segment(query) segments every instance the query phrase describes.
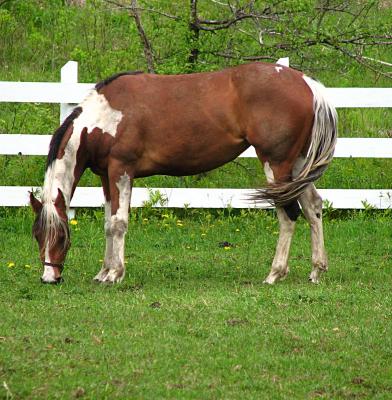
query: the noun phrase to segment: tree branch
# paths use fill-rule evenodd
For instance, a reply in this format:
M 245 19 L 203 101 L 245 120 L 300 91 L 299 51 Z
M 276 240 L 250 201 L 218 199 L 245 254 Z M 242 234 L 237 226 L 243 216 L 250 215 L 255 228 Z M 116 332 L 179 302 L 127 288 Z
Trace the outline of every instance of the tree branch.
M 144 52 L 147 64 L 148 72 L 155 73 L 154 64 L 154 59 L 152 45 L 148 39 L 142 24 L 141 20 L 140 15 L 137 9 L 137 0 L 132 0 L 131 5 L 132 9 L 130 11 L 132 17 L 134 18 L 139 35 L 140 38 L 143 45 Z
M 139 36 L 142 44 L 146 62 L 148 72 L 155 73 L 154 62 L 154 58 L 153 49 L 151 44 L 144 29 L 141 19 L 139 11 L 140 9 L 137 4 L 137 0 L 131 0 L 130 7 L 123 4 L 113 0 L 105 0 L 106 3 L 112 4 L 118 7 L 118 8 L 125 9 L 129 12 L 130 16 L 134 19 Z
M 190 14 L 189 27 L 191 34 L 191 44 L 190 53 L 188 59 L 189 64 L 193 67 L 197 63 L 199 53 L 198 42 L 200 34 L 200 27 L 198 22 L 197 7 L 197 0 L 190 0 Z

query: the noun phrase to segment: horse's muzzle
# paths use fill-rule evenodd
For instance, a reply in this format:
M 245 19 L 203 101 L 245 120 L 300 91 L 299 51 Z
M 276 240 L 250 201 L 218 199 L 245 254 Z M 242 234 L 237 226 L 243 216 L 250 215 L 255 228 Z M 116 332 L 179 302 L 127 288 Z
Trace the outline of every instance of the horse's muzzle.
M 46 284 L 58 285 L 59 284 L 63 282 L 64 282 L 64 281 L 63 277 L 59 276 L 61 277 L 54 278 L 56 279 L 52 281 L 46 281 L 41 277 L 40 279 L 41 283 Z
M 63 282 L 63 279 L 61 275 L 62 272 L 64 267 L 63 265 L 64 264 L 47 262 L 43 262 L 44 270 L 43 276 L 41 278 L 41 283 L 46 284 L 55 284 L 55 285 L 59 284 Z

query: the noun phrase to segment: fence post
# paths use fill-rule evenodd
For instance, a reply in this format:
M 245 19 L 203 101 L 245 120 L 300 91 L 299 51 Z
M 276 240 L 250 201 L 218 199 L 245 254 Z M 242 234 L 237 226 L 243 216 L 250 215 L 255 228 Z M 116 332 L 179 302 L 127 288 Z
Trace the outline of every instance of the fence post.
M 289 57 L 283 57 L 285 58 L 281 58 L 275 63 L 283 66 L 289 67 Z
M 61 83 L 78 83 L 78 63 L 75 61 L 68 61 L 61 69 Z M 75 104 L 61 103 L 60 106 L 60 125 L 71 112 L 76 105 Z

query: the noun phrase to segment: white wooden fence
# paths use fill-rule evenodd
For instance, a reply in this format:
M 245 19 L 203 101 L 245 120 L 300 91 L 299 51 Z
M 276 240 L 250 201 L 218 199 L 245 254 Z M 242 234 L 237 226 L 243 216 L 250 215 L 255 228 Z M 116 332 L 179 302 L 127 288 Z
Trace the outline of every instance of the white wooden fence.
M 70 61 L 61 70 L 61 83 L 15 82 L 0 82 L 0 102 L 9 102 L 60 103 L 60 122 L 64 120 L 75 105 L 80 102 L 94 85 L 90 84 L 77 83 L 77 62 Z M 175 207 L 214 208 L 224 208 L 229 206 L 235 208 L 269 207 L 268 204 L 254 204 L 247 199 L 253 189 L 202 189 L 156 188 L 151 189 L 139 188 L 133 188 L 131 206 L 140 207 L 151 197 L 151 191 L 159 191 L 166 201 L 155 206 Z M 328 201 L 334 208 L 349 209 L 357 209 L 364 208 L 366 204 L 381 209 L 392 208 L 392 188 L 380 190 L 364 189 L 328 189 L 320 190 L 323 199 Z M 335 106 L 339 108 L 345 108 L 392 107 L 392 88 L 328 88 L 327 92 Z M 336 149 L 335 157 L 392 158 L 392 138 L 339 138 Z M 0 155 L 46 155 L 51 135 L 0 134 Z M 28 204 L 28 191 L 36 188 L 29 186 L 1 186 L 0 191 L 0 206 L 23 206 Z M 71 207 L 99 207 L 103 204 L 104 200 L 101 188 L 92 188 L 78 187 L 71 203 Z M 254 149 L 250 148 L 239 157 L 256 157 Z M 288 59 L 280 59 L 278 63 L 288 65 Z M 392 171 L 386 171 L 390 174 L 392 184 Z

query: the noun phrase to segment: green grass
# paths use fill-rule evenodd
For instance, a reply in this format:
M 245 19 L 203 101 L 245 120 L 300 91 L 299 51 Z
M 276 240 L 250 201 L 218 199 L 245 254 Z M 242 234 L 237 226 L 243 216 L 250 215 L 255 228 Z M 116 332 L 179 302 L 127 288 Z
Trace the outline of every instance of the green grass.
M 389 399 L 392 395 L 392 339 L 391 253 L 392 225 L 390 214 L 369 211 L 345 214 L 339 219 L 326 219 L 325 230 L 331 269 L 317 286 L 307 283 L 310 266 L 309 229 L 303 220 L 298 222 L 290 259 L 291 271 L 286 280 L 272 287 L 260 284 L 270 269 L 278 228 L 273 212 L 221 212 L 136 210 L 132 215 L 126 242 L 127 275 L 122 284 L 101 287 L 90 280 L 100 267 L 104 245 L 101 210 L 78 214 L 78 225 L 72 228 L 73 243 L 64 271 L 65 283 L 60 286 L 46 286 L 39 283 L 40 267 L 37 261 L 38 253 L 30 233 L 32 218 L 28 211 L 3 210 L 0 222 L 0 299 L 2 306 L 0 325 L 0 382 L 6 382 L 13 398 L 224 398 L 313 399 L 364 398 Z M 225 240 L 235 245 L 227 251 L 218 245 Z M 7 390 L 1 386 L 0 398 L 7 398 Z

